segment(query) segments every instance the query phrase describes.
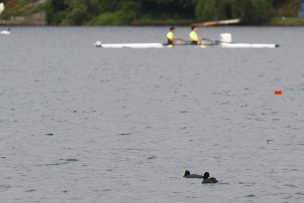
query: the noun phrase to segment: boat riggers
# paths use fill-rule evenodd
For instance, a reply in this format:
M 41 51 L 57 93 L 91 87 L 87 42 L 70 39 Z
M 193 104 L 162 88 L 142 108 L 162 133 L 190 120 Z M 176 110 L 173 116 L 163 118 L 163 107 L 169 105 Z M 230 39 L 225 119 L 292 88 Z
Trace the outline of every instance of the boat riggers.
M 277 44 L 262 44 L 240 43 L 233 43 L 232 40 L 232 35 L 229 33 L 224 33 L 220 35 L 220 40 L 218 40 L 202 39 L 202 45 L 194 45 L 183 40 L 179 43 L 175 45 L 170 45 L 159 43 L 130 43 L 104 44 L 100 41 L 97 41 L 95 44 L 96 47 L 107 48 L 164 48 L 168 47 L 168 48 L 180 46 L 194 47 L 203 48 L 210 47 L 231 48 L 276 48 L 280 46 Z

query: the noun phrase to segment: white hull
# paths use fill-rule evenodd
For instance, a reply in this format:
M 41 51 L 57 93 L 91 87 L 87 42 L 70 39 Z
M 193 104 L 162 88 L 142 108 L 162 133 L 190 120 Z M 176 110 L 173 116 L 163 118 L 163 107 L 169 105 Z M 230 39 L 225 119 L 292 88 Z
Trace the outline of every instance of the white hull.
M 114 44 L 101 44 L 97 42 L 95 45 L 95 46 L 105 48 L 162 48 L 164 47 L 163 44 L 159 43 L 130 43 Z
M 279 46 L 276 44 L 258 44 L 240 43 L 220 43 L 216 45 L 197 46 L 191 45 L 176 45 L 179 46 L 186 46 L 202 48 L 211 47 L 233 48 L 275 48 Z M 96 48 L 97 47 L 108 48 L 164 48 L 169 47 L 166 45 L 164 45 L 160 43 L 133 43 L 113 44 L 103 44 L 99 41 L 95 43 Z M 168 46 L 170 47 L 172 47 L 172 46 Z
M 224 48 L 276 48 L 280 46 L 276 44 L 257 44 L 241 43 L 221 43 L 220 46 Z

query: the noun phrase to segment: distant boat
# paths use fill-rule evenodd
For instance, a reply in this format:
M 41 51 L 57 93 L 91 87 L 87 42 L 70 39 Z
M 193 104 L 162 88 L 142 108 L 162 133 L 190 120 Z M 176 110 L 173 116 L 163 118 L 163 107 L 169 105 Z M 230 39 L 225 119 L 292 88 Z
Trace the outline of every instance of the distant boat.
M 1 35 L 10 35 L 10 29 L 9 28 L 6 30 L 4 30 L 0 32 Z
M 228 20 L 214 21 L 204 22 L 200 22 L 194 23 L 191 25 L 200 26 L 213 26 L 222 25 L 237 24 L 241 22 L 240 19 L 232 19 Z
M 3 3 L 0 3 L 0 15 L 5 9 L 5 7 Z

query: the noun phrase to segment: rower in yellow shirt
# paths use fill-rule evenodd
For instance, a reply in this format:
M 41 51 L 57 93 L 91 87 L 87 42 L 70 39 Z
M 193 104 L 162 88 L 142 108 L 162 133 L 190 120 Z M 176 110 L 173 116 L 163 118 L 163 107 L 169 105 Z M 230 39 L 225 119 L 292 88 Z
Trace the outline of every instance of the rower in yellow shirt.
M 191 29 L 191 31 L 189 35 L 191 42 L 191 44 L 196 45 L 201 45 L 201 39 L 198 35 L 197 33 L 197 29 L 196 26 L 192 26 Z
M 170 45 L 174 45 L 176 43 L 176 39 L 174 38 L 175 28 L 176 27 L 170 27 L 170 30 L 167 34 L 167 40 L 168 40 L 167 44 Z

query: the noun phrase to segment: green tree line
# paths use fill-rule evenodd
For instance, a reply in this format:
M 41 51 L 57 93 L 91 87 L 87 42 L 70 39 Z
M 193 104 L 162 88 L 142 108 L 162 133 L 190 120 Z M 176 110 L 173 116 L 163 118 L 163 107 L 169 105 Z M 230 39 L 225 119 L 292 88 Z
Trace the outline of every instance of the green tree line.
M 48 23 L 52 25 L 127 25 L 137 20 L 146 19 L 164 19 L 168 18 L 175 19 L 188 19 L 194 21 L 205 21 L 220 20 L 236 18 L 240 18 L 243 24 L 248 24 L 252 25 L 265 23 L 270 20 L 273 7 L 276 3 L 284 1 L 285 0 L 49 0 L 46 5 L 47 19 Z

